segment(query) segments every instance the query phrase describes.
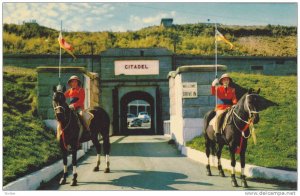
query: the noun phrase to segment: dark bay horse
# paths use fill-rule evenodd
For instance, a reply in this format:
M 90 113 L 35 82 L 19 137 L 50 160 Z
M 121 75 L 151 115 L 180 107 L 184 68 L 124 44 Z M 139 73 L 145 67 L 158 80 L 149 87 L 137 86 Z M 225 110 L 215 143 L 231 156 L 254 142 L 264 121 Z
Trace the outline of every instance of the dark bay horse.
M 58 122 L 61 123 L 62 133 L 59 139 L 60 147 L 62 155 L 64 167 L 64 173 L 59 183 L 61 184 L 66 184 L 66 179 L 68 174 L 67 169 L 67 156 L 70 151 L 72 155 L 73 177 L 71 185 L 73 186 L 77 185 L 77 174 L 76 170 L 77 164 L 77 151 L 81 142 L 92 140 L 97 152 L 97 162 L 94 171 L 99 171 L 100 160 L 101 148 L 98 138 L 99 133 L 101 134 L 103 141 L 104 154 L 106 157 L 106 166 L 105 173 L 108 173 L 110 171 L 109 166 L 109 157 L 110 149 L 109 132 L 110 120 L 108 115 L 103 109 L 99 107 L 89 108 L 88 111 L 94 115 L 89 127 L 90 131 L 87 137 L 84 138 L 79 136 L 80 129 L 77 120 L 76 112 L 70 109 L 67 103 L 64 95 L 65 87 L 58 86 L 53 86 L 53 106 L 55 115 Z
M 223 177 L 225 177 L 224 172 L 222 168 L 221 161 L 221 155 L 223 146 L 228 144 L 230 153 L 232 170 L 231 179 L 232 186 L 236 187 L 238 186 L 235 175 L 235 167 L 236 163 L 235 154 L 237 149 L 239 150 L 241 166 L 241 180 L 242 186 L 246 188 L 248 187 L 245 175 L 244 176 L 245 160 L 245 155 L 247 147 L 247 141 L 250 136 L 250 131 L 248 127 L 259 122 L 259 114 L 257 108 L 259 107 L 260 97 L 259 95 L 260 89 L 256 92 L 252 89 L 249 89 L 248 92 L 243 95 L 236 105 L 231 108 L 228 113 L 229 113 L 228 119 L 222 134 L 222 139 L 217 142 L 214 133 L 213 126 L 209 125 L 210 120 L 215 116 L 215 111 L 211 111 L 206 114 L 204 118 L 204 122 L 206 155 L 208 159 L 208 163 L 206 167 L 207 171 L 207 175 L 211 176 L 210 163 L 209 158 L 211 151 L 215 151 L 218 159 L 218 166 L 219 174 Z

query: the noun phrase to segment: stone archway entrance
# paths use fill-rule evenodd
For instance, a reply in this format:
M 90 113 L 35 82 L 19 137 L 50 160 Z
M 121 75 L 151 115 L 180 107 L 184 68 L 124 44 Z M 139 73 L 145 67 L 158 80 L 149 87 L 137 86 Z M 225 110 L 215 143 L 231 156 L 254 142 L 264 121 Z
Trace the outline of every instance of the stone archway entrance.
M 141 91 L 133 91 L 126 94 L 121 98 L 120 103 L 120 120 L 121 134 L 126 134 L 132 135 L 130 134 L 138 135 L 155 134 L 155 124 L 156 114 L 155 103 L 154 99 L 149 93 Z M 130 109 L 129 103 L 133 103 L 137 100 L 144 103 L 148 103 L 142 106 L 141 109 L 137 108 L 136 107 L 137 112 L 134 113 L 132 109 Z M 128 114 L 131 114 L 135 113 L 133 114 L 140 122 L 141 123 L 135 126 L 129 126 L 129 123 Z M 145 112 L 149 115 L 150 119 L 148 119 L 138 118 L 138 113 L 143 113 L 141 112 Z

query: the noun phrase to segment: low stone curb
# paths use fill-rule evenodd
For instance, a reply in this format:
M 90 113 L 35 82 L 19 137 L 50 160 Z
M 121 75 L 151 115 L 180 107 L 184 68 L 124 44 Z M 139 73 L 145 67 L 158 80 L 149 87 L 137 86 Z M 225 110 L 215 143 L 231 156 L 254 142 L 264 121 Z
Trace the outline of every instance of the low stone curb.
M 37 171 L 18 179 L 17 180 L 10 183 L 3 187 L 3 191 L 18 191 L 35 190 L 40 186 L 42 182 L 47 182 L 54 178 L 54 177 L 62 171 L 63 165 L 63 161 L 61 160 L 49 166 L 45 167 L 40 170 Z M 77 150 L 77 159 L 81 158 L 85 154 L 86 150 L 87 149 Z M 68 166 L 71 165 L 72 159 L 71 155 L 69 155 L 68 158 Z
M 273 179 L 284 182 L 297 182 L 297 172 L 293 171 L 289 171 L 274 169 L 267 168 L 253 165 L 246 164 L 244 172 L 247 177 L 266 179 Z M 192 149 L 192 148 L 184 146 L 181 146 L 181 153 L 191 159 L 206 165 L 207 163 L 207 159 L 206 154 L 200 151 Z M 221 161 L 223 169 L 231 170 L 232 169 L 231 165 L 231 161 L 223 158 L 221 158 Z M 217 167 L 217 157 L 213 156 L 210 157 L 212 157 L 210 162 L 211 166 Z M 236 162 L 236 171 L 239 172 L 241 171 L 240 162 Z

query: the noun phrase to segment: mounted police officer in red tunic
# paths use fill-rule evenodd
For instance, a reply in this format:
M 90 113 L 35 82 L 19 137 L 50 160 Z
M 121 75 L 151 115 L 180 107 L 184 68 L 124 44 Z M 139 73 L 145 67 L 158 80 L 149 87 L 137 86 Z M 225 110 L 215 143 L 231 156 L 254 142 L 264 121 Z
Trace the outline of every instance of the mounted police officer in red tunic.
M 84 88 L 81 87 L 81 83 L 82 84 L 79 78 L 80 77 L 73 75 L 75 76 L 71 76 L 67 83 L 71 88 L 69 89 L 64 93 L 65 97 L 70 99 L 70 101 L 69 108 L 73 110 L 77 113 L 77 120 L 78 126 L 80 129 L 80 135 L 81 135 L 83 131 L 83 127 L 80 120 L 81 119 L 80 114 L 81 116 L 84 109 L 84 107 L 85 93 Z M 59 139 L 62 132 L 60 123 L 59 125 L 58 123 L 57 130 L 57 138 Z
M 71 76 L 69 80 L 68 79 L 68 84 L 71 88 L 64 93 L 64 94 L 66 98 L 70 98 L 70 103 L 69 107 L 72 109 L 73 109 L 78 112 L 82 111 L 84 110 L 84 106 L 85 94 L 84 88 L 81 88 L 81 83 L 80 79 L 76 76 Z
M 224 73 L 218 81 L 217 77 L 212 83 L 211 90 L 211 94 L 213 95 L 217 95 L 217 100 L 216 109 L 215 107 L 216 114 L 215 119 L 216 117 L 215 124 L 215 134 L 217 141 L 220 141 L 221 136 L 220 131 L 221 133 L 220 127 L 221 129 L 220 122 L 220 121 L 227 109 L 236 104 L 238 100 L 237 101 L 235 90 L 234 88 L 229 85 L 232 83 L 232 80 L 226 72 L 225 75 Z

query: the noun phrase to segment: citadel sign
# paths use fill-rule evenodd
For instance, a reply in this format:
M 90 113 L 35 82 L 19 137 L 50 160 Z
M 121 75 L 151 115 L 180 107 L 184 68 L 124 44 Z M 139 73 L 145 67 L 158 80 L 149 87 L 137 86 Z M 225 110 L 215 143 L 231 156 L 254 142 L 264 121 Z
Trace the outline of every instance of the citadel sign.
M 114 62 L 115 66 L 115 75 L 158 75 L 159 73 L 159 61 L 157 60 L 118 60 Z

